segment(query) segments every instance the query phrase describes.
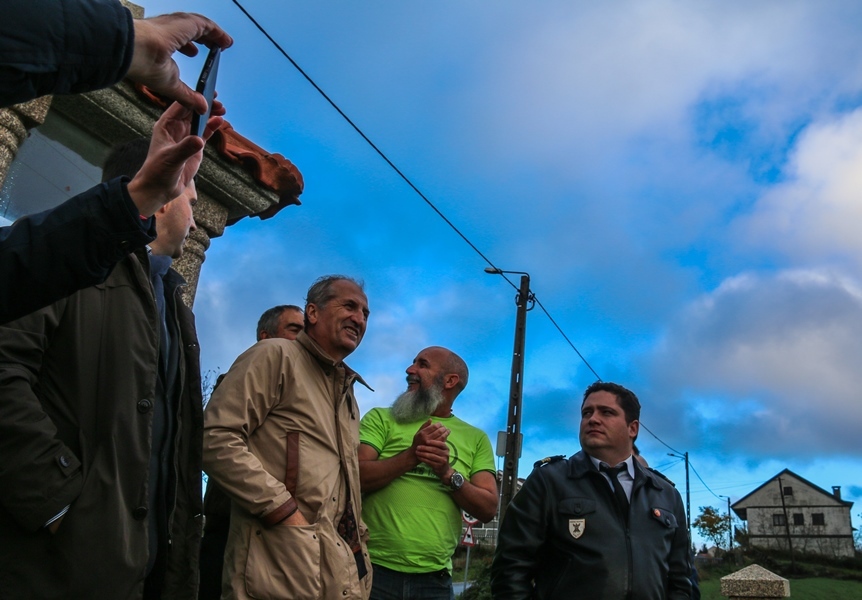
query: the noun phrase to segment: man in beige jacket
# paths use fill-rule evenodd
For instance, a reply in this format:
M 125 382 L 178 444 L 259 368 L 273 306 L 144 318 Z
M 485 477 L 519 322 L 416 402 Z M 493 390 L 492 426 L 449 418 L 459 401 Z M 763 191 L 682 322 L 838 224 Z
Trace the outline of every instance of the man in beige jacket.
M 223 580 L 223 598 L 281 598 L 368 599 L 371 587 L 371 571 L 366 546 L 367 532 L 360 519 L 361 503 L 357 455 L 359 412 L 352 388 L 354 381 L 365 382 L 342 361 L 358 347 L 365 332 L 369 310 L 361 284 L 344 276 L 321 277 L 308 291 L 304 330 L 295 341 L 268 338 L 257 343 L 238 358 L 206 407 L 204 437 L 204 469 L 232 498 L 232 513 Z

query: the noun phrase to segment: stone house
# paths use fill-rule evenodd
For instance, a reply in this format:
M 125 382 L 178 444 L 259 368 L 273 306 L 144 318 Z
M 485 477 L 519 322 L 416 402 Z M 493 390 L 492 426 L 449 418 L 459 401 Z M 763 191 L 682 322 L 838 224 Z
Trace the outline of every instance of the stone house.
M 833 557 L 854 557 L 853 531 L 851 520 L 852 502 L 841 500 L 840 486 L 833 486 L 831 493 L 785 468 L 784 470 L 733 504 L 731 508 L 741 520 L 746 521 L 749 544 L 756 547 L 812 553 Z

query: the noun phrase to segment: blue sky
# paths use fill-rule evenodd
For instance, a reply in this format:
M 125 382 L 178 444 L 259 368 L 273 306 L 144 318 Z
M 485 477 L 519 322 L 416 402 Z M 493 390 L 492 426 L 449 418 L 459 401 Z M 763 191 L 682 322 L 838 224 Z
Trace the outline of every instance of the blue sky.
M 862 61 L 862 6 L 855 2 L 451 2 L 284 2 L 245 0 L 243 4 L 291 56 L 470 240 L 500 268 L 531 273 L 533 291 L 602 378 L 625 384 L 642 398 L 642 422 L 671 448 L 691 454 L 691 481 L 693 514 L 703 505 L 727 507 L 706 488 L 735 501 L 786 467 L 828 490 L 839 484 L 858 527 L 862 510 L 862 407 L 862 235 Z M 455 413 L 490 433 L 504 429 L 515 316 L 514 291 L 502 278 L 482 272 L 487 265 L 390 169 L 250 23 L 231 1 L 141 0 L 149 16 L 175 10 L 204 11 L 230 31 L 237 43 L 222 58 L 218 89 L 233 127 L 256 143 L 295 162 L 306 180 L 302 203 L 265 222 L 246 219 L 212 242 L 195 303 L 204 369 L 224 371 L 253 340 L 257 316 L 274 303 L 302 303 L 307 286 L 319 275 L 340 272 L 364 279 L 372 312 L 364 344 L 347 360 L 377 392 L 358 391 L 362 410 L 390 403 L 405 386 L 404 370 L 423 346 L 444 345 L 463 355 L 471 370 L 470 384 L 455 404 Z M 580 394 L 595 378 L 538 307 L 528 317 L 524 388 L 522 477 L 543 455 L 575 453 Z M 648 459 L 684 489 L 685 470 L 664 445 L 642 429 L 639 445 Z M 184 79 L 194 81 L 201 58 L 183 61 Z

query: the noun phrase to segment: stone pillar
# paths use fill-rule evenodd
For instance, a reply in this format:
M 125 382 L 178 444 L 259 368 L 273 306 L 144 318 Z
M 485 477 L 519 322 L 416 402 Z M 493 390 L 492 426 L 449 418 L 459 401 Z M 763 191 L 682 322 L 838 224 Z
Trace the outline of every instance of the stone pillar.
M 51 103 L 51 96 L 45 96 L 26 103 L 18 104 L 0 110 L 0 185 L 1 187 L 8 173 L 10 166 L 27 135 L 27 130 L 43 123 Z
M 790 590 L 789 581 L 757 565 L 751 565 L 720 579 L 720 591 L 722 595 L 733 600 L 761 600 L 790 597 Z
M 228 215 L 228 209 L 214 200 L 207 194 L 198 190 L 198 199 L 193 212 L 197 228 L 185 242 L 183 256 L 175 262 L 173 266 L 186 280 L 188 285 L 183 293 L 183 299 L 187 306 L 193 307 L 202 265 L 205 259 L 205 253 L 211 244 L 211 239 L 223 235 Z

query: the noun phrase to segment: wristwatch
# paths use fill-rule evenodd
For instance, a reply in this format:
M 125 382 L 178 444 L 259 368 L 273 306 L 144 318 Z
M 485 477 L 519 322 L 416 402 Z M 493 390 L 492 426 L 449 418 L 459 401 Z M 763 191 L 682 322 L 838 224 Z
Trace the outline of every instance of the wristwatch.
M 450 480 L 450 486 L 453 491 L 457 491 L 461 489 L 465 482 L 465 479 L 463 475 L 457 471 L 453 471 Z

